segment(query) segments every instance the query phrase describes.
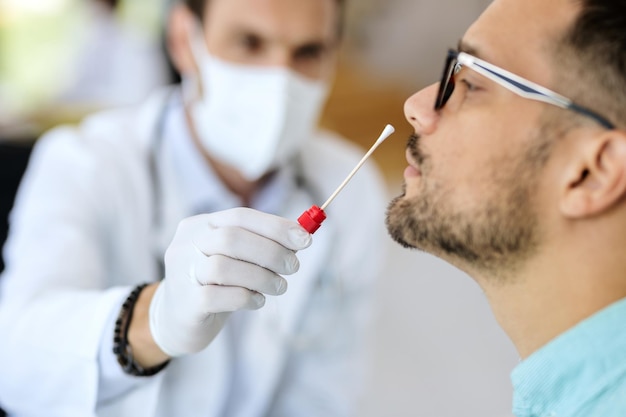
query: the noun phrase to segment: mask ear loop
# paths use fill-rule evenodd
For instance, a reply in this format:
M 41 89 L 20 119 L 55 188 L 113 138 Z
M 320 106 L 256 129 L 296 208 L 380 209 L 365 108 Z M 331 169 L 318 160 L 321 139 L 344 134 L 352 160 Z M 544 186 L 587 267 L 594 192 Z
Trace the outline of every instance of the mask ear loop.
M 201 23 L 196 19 L 194 19 L 192 24 L 186 25 L 187 31 L 187 36 L 191 53 L 196 65 L 197 70 L 195 73 L 189 72 L 185 74 L 181 74 L 181 89 L 183 101 L 186 105 L 190 105 L 195 101 L 201 98 L 202 94 L 202 89 L 200 72 L 202 71 L 201 67 L 202 57 L 207 55 L 203 48 L 206 48 L 203 41 L 203 32 Z
M 181 74 L 181 92 L 184 105 L 191 105 L 192 103 L 200 98 L 200 86 L 199 77 L 194 74 Z

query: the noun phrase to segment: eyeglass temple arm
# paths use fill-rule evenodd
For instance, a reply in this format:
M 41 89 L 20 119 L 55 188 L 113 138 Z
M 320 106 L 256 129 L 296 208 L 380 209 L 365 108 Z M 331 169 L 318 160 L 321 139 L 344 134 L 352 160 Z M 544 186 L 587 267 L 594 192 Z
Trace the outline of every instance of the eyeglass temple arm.
M 555 105 L 564 109 L 568 109 L 587 116 L 595 120 L 604 127 L 608 129 L 614 129 L 614 125 L 604 118 L 589 110 L 576 104 L 569 99 L 555 92 L 500 68 L 497 69 L 488 63 L 466 54 L 460 53 L 458 59 L 460 64 L 465 65 L 484 76 L 515 93 L 525 98 Z

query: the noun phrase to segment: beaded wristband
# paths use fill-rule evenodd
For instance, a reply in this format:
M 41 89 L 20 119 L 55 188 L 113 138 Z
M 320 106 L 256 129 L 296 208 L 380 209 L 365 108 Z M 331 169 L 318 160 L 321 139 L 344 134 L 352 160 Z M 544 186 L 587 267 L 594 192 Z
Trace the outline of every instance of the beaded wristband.
M 134 307 L 141 292 L 148 284 L 143 283 L 134 288 L 122 305 L 120 312 L 115 324 L 113 351 L 116 356 L 119 363 L 125 373 L 136 376 L 150 376 L 154 375 L 166 367 L 169 361 L 163 363 L 154 367 L 145 368 L 138 364 L 134 359 L 131 346 L 128 341 L 128 332 L 132 318 Z

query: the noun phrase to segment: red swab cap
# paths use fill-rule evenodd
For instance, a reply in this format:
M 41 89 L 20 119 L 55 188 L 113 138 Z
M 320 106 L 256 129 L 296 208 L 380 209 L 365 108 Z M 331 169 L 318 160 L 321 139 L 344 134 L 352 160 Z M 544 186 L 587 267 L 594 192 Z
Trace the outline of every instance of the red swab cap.
M 324 211 L 316 205 L 314 205 L 303 213 L 298 219 L 301 226 L 311 234 L 318 230 L 322 222 L 326 219 L 326 215 Z

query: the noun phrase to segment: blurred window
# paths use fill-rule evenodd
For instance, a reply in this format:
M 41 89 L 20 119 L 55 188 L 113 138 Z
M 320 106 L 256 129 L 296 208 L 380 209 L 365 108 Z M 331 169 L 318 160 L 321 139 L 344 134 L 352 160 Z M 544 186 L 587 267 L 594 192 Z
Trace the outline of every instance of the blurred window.
M 11 129 L 28 128 L 39 131 L 57 123 L 76 121 L 85 114 L 101 108 L 136 103 L 157 87 L 170 81 L 161 43 L 162 1 L 110 0 L 0 0 L 0 133 L 10 136 Z

